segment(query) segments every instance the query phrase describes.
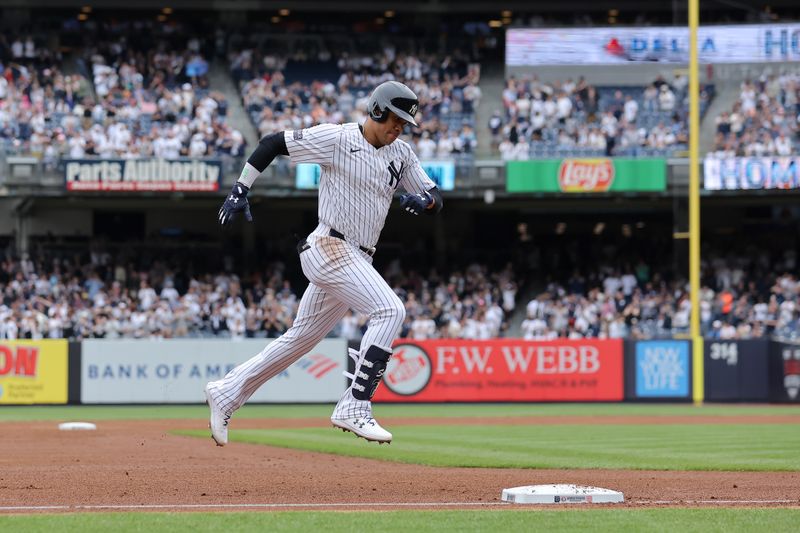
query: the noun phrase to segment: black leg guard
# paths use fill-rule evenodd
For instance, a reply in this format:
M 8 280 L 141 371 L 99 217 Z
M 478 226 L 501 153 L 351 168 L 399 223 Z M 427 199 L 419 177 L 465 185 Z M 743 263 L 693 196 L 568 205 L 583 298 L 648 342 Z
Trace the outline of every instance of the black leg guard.
M 371 400 L 382 378 L 387 366 L 391 353 L 384 350 L 373 345 L 368 348 L 359 368 L 355 372 L 355 377 L 352 387 L 352 394 L 355 399 L 364 401 Z

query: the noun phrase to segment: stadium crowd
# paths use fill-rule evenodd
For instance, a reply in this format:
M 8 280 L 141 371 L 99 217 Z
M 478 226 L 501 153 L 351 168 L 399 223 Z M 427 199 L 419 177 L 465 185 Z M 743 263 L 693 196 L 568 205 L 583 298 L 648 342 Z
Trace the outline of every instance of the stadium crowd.
M 133 262 L 114 260 L 109 253 L 94 251 L 86 261 L 74 256 L 4 259 L 0 264 L 0 338 L 109 338 L 145 338 L 218 337 L 235 339 L 277 337 L 290 327 L 301 296 L 287 275 L 285 263 L 278 261 L 240 277 L 227 270 L 196 274 L 157 259 L 142 269 Z M 549 282 L 543 291 L 525 305 L 526 316 L 517 334 L 524 339 L 587 338 L 665 338 L 688 333 L 690 308 L 689 285 L 641 261 L 621 268 L 603 265 L 586 273 L 576 269 L 567 279 Z M 418 340 L 442 338 L 487 339 L 509 336 L 509 322 L 517 306 L 517 296 L 525 284 L 510 264 L 496 271 L 476 262 L 444 273 L 407 269 L 398 261 L 391 262 L 382 273 L 406 306 L 406 318 L 399 336 Z M 706 338 L 743 339 L 773 336 L 792 339 L 800 337 L 800 279 L 796 276 L 797 258 L 791 250 L 772 263 L 764 253 L 742 254 L 707 253 L 702 266 L 700 305 L 701 332 Z M 365 330 L 369 317 L 350 311 L 330 333 L 357 342 Z
M 508 320 L 515 309 L 519 278 L 510 263 L 500 270 L 492 271 L 485 264 L 471 263 L 463 269 L 458 269 L 443 275 L 434 270 L 423 275 L 413 270 L 404 270 L 397 260 L 387 270 L 384 275 L 405 303 L 406 317 L 400 336 L 420 340 L 435 338 L 489 339 L 504 336 L 508 326 Z
M 89 261 L 79 261 L 71 257 L 53 258 L 49 262 L 41 258 L 5 259 L 0 270 L 0 288 L 3 297 L 0 307 L 0 338 L 163 338 L 225 335 L 234 338 L 249 336 L 277 336 L 291 324 L 291 317 L 297 306 L 297 299 L 288 282 L 283 277 L 283 266 L 276 263 L 249 277 L 246 289 L 238 276 L 222 273 L 198 275 L 186 280 L 183 273 L 156 259 L 148 269 L 139 269 L 131 263 L 112 262 L 108 253 L 93 252 Z
M 57 49 L 39 45 L 44 38 L 12 37 L 7 57 L 0 53 L 0 146 L 7 152 L 29 154 L 42 160 L 46 169 L 54 169 L 61 158 L 215 157 L 241 157 L 246 151 L 244 136 L 227 119 L 229 105 L 223 92 L 209 86 L 209 54 L 225 52 L 218 35 L 200 38 L 178 26 L 165 27 L 153 21 L 99 22 L 84 33 L 74 74 L 63 74 L 64 61 Z M 411 132 L 410 141 L 423 159 L 451 158 L 474 153 L 478 141 L 474 128 L 474 111 L 481 98 L 479 66 L 457 50 L 449 54 L 413 54 L 386 47 L 379 53 L 339 53 L 334 61 L 325 49 L 314 55 L 296 51 L 291 55 L 265 54 L 258 48 L 231 48 L 227 55 L 231 76 L 239 86 L 242 103 L 260 134 L 330 122 L 363 121 L 366 99 L 371 88 L 385 79 L 402 79 L 420 95 L 420 113 L 426 117 L 422 127 Z M 310 72 L 329 74 L 321 79 L 307 79 Z
M 766 71 L 754 80 L 746 80 L 742 83 L 739 97 L 734 104 L 731 110 L 722 112 L 716 119 L 716 134 L 713 148 L 709 155 L 713 157 L 722 158 L 741 156 L 787 156 L 795 154 L 800 143 L 800 74 L 793 72 L 782 72 L 778 74 L 770 74 Z
M 581 338 L 667 338 L 689 333 L 691 304 L 688 282 L 684 279 L 671 281 L 662 273 L 641 262 L 621 269 L 605 266 L 592 271 L 588 276 L 576 271 L 565 282 L 551 282 L 543 292 L 527 304 L 527 316 L 521 327 L 524 339 Z M 773 336 L 793 339 L 800 336 L 800 279 L 796 277 L 797 259 L 793 250 L 788 250 L 773 263 L 764 251 L 752 250 L 752 254 L 706 253 L 701 268 L 700 316 L 701 332 L 706 338 L 745 339 Z
M 85 74 L 63 74 L 60 54 L 29 39 L 31 52 L 18 57 L 15 52 L 7 63 L 0 66 L 0 140 L 7 151 L 27 153 L 40 158 L 47 168 L 54 168 L 61 158 L 77 159 L 95 156 L 107 158 L 231 156 L 238 157 L 245 153 L 243 134 L 226 123 L 227 102 L 223 94 L 209 89 L 207 77 L 209 66 L 201 51 L 201 40 L 188 34 L 182 37 L 167 33 L 159 24 L 139 22 L 134 24 L 115 24 L 87 31 L 79 62 Z M 10 48 L 16 51 L 17 37 Z
M 474 130 L 474 112 L 481 98 L 479 67 L 458 51 L 446 55 L 403 52 L 387 46 L 380 53 L 339 53 L 334 61 L 330 50 L 318 50 L 316 55 L 295 53 L 291 58 L 262 53 L 257 47 L 231 51 L 228 58 L 232 77 L 239 83 L 243 105 L 262 136 L 277 131 L 309 127 L 321 123 L 362 122 L 366 117 L 366 105 L 369 92 L 374 86 L 391 79 L 401 80 L 412 88 L 420 99 L 419 113 L 425 118 L 420 127 L 410 132 L 410 141 L 422 159 L 447 158 L 473 153 L 477 145 L 477 137 Z M 328 78 L 308 78 L 321 72 L 329 72 Z
M 492 137 L 492 147 L 498 151 L 504 160 L 524 160 L 536 156 L 590 155 L 623 156 L 665 155 L 674 150 L 685 149 L 689 138 L 686 123 L 686 89 L 688 80 L 680 73 L 669 83 L 661 75 L 645 87 L 596 87 L 588 83 L 583 77 L 552 83 L 541 82 L 535 74 L 521 77 L 509 77 L 502 95 L 504 113 L 497 109 L 487 123 Z M 705 108 L 714 90 L 707 86 L 701 93 L 701 107 Z
M 88 338 L 151 338 L 222 337 L 235 339 L 277 337 L 290 327 L 299 303 L 299 295 L 285 274 L 285 263 L 272 262 L 263 269 L 240 277 L 225 271 L 188 275 L 185 268 L 175 268 L 169 261 L 153 260 L 147 268 L 140 268 L 133 261 L 115 260 L 103 250 L 92 252 L 89 258 L 81 260 L 80 256 L 7 258 L 0 262 L 0 338 L 65 338 L 78 340 Z M 489 338 L 502 335 L 507 317 L 515 305 L 516 284 L 510 267 L 496 273 L 476 265 L 444 275 L 431 272 L 424 276 L 412 271 L 405 272 L 396 261 L 386 271 L 387 278 L 406 305 L 407 315 L 401 335 L 416 338 Z M 367 317 L 351 313 L 341 321 L 333 333 L 357 341 L 366 329 Z

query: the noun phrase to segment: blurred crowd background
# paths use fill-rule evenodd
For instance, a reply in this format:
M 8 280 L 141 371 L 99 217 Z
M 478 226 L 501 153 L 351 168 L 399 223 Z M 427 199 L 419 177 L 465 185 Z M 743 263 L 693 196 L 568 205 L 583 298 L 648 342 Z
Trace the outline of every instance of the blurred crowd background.
M 149 18 L 91 17 L 62 20 L 54 40 L 52 22 L 0 33 L 0 152 L 37 157 L 45 170 L 59 171 L 65 159 L 220 158 L 228 171 L 236 171 L 259 137 L 277 131 L 364 119 L 369 90 L 382 81 L 396 79 L 408 84 L 420 97 L 420 128 L 407 130 L 405 137 L 422 160 L 452 160 L 469 167 L 480 157 L 506 161 L 566 157 L 683 157 L 688 143 L 688 80 L 684 72 L 644 79 L 639 86 L 590 84 L 581 74 L 544 82 L 536 73 L 503 75 L 498 36 L 486 25 L 462 25 L 460 32 L 419 36 L 388 19 L 357 34 L 293 32 L 290 23 L 268 32 L 253 24 L 232 31 L 211 24 Z M 188 250 L 121 252 L 95 238 L 81 251 L 47 247 L 46 239 L 27 254 L 18 254 L 10 241 L 0 259 L 0 338 L 71 338 L 275 337 L 290 327 L 303 287 L 290 260 L 274 257 L 246 270 L 233 259 L 222 265 L 194 261 Z M 537 264 L 499 255 L 497 261 L 476 261 L 466 254 L 441 268 L 400 257 L 381 266 L 382 273 L 407 306 L 403 337 L 485 339 L 515 334 L 528 339 L 575 338 L 668 337 L 687 333 L 690 309 L 687 279 L 659 255 L 623 253 L 612 243 L 599 252 L 564 244 Z M 796 242 L 771 246 L 757 242 L 709 242 L 702 263 L 701 322 L 704 335 L 717 338 L 797 337 L 799 325 Z M 766 67 L 741 83 L 740 94 L 728 109 L 706 116 L 718 93 L 713 81 L 702 84 L 700 109 L 703 119 L 715 123 L 710 157 L 797 155 L 800 114 L 800 72 Z M 581 15 L 568 19 L 526 14 L 505 26 L 539 27 L 562 23 L 583 27 L 605 24 L 606 20 Z M 367 325 L 367 317 L 349 314 L 332 334 L 357 341 Z M 643 25 L 661 22 L 638 14 L 628 22 Z M 775 19 L 752 13 L 737 22 Z M 559 255 L 565 264 L 549 269 Z M 495 83 L 486 83 L 487 67 Z

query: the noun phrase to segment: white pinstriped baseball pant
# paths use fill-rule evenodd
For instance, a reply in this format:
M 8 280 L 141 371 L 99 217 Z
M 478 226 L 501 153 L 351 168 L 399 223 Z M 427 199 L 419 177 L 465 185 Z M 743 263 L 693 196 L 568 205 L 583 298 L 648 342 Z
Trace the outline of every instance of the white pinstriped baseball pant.
M 310 351 L 338 322 L 350 308 L 369 316 L 369 325 L 361 341 L 359 366 L 367 349 L 374 345 L 389 352 L 405 318 L 405 309 L 403 303 L 372 265 L 372 258 L 355 245 L 327 234 L 330 228 L 321 224 L 308 238 L 309 248 L 300 254 L 302 270 L 310 282 L 300 301 L 298 312 L 293 324 L 283 335 L 265 347 L 260 353 L 233 369 L 221 380 L 214 383 L 210 392 L 215 400 L 222 398 L 220 405 L 225 414 L 231 414 L 245 403 L 259 387 Z M 371 415 L 371 402 L 356 400 L 348 387 L 334 410 L 335 418 L 359 417 Z

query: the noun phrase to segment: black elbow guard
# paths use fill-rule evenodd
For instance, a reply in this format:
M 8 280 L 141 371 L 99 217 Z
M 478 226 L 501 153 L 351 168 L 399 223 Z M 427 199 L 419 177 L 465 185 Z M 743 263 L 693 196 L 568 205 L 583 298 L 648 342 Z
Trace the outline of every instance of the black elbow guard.
M 437 187 L 433 187 L 427 191 L 431 196 L 435 202 L 433 207 L 425 211 L 426 213 L 431 215 L 439 213 L 443 207 L 443 199 L 441 193 Z
M 261 172 L 273 161 L 276 156 L 281 155 L 289 155 L 284 136 L 283 131 L 263 137 L 260 141 L 258 146 L 248 159 L 248 163 Z

